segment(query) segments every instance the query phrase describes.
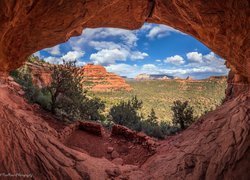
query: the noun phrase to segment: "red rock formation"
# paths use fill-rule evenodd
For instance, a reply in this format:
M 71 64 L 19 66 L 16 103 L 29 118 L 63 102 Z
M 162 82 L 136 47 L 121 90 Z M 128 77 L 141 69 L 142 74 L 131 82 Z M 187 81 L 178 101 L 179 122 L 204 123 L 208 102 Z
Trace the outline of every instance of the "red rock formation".
M 181 177 L 184 179 L 249 179 L 250 175 L 249 169 L 250 165 L 250 113 L 250 91 L 243 93 L 236 98 L 226 102 L 220 107 L 204 116 L 197 122 L 185 131 L 178 135 L 171 137 L 160 145 L 162 146 L 158 148 L 158 152 L 153 156 L 143 165 L 142 169 L 151 174 L 153 179 L 178 179 Z
M 124 79 L 117 75 L 112 73 L 107 72 L 105 68 L 103 66 L 99 65 L 87 64 L 82 68 L 80 73 L 83 77 L 83 81 L 85 88 L 89 89 L 93 91 L 103 91 L 122 90 L 127 90 L 127 91 L 131 90 L 131 89 L 130 85 L 126 83 Z
M 249 179 L 249 161 L 250 103 L 249 87 L 250 81 L 249 41 L 250 33 L 249 28 L 250 20 L 249 16 L 250 8 L 249 0 L 212 0 L 208 1 L 200 0 L 190 2 L 189 0 L 100 0 L 84 1 L 80 0 L 62 1 L 35 0 L 31 1 L 0 0 L 0 68 L 1 72 L 0 101 L 0 172 L 13 173 L 31 173 L 37 178 L 43 179 L 47 178 L 54 179 L 101 179 L 109 177 L 122 176 L 138 179 L 152 178 L 163 179 Z M 87 27 L 116 27 L 134 29 L 141 27 L 144 22 L 161 23 L 174 27 L 197 38 L 219 55 L 227 60 L 227 65 L 233 71 L 229 78 L 229 86 L 228 95 L 231 99 L 216 110 L 203 117 L 199 122 L 179 135 L 163 142 L 156 155 L 146 162 L 141 169 L 135 168 L 119 168 L 109 161 L 102 159 L 93 158 L 85 154 L 69 148 L 59 142 L 54 131 L 40 117 L 36 115 L 25 101 L 16 95 L 10 87 L 15 85 L 6 85 L 6 71 L 20 67 L 25 61 L 29 55 L 43 48 L 50 47 L 67 40 L 72 36 L 81 34 L 82 30 Z M 244 89 L 237 85 L 243 83 Z
M 30 69 L 31 73 L 31 75 L 33 83 L 34 84 L 38 86 L 40 88 L 47 86 L 52 82 L 51 71 L 48 64 L 43 64 L 31 63 L 27 62 L 25 65 Z

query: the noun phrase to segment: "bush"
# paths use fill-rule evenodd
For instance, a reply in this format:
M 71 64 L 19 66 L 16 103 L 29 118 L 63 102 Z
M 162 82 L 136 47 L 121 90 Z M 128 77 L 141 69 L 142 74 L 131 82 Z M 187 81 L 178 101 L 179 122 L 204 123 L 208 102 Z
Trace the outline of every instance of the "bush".
M 148 135 L 154 137 L 161 139 L 162 139 L 167 135 L 169 135 L 175 133 L 178 129 L 164 122 L 158 123 L 158 119 L 156 116 L 154 109 L 151 109 L 151 112 L 145 120 L 143 120 L 143 116 L 139 114 L 138 110 L 141 110 L 143 102 L 139 100 L 138 100 L 136 96 L 135 95 L 132 99 L 127 102 L 123 101 L 122 101 L 118 104 L 113 106 L 110 110 L 109 115 L 114 123 L 122 125 L 134 130 L 138 131 L 142 131 Z
M 87 97 L 87 91 L 83 90 L 82 80 L 82 76 L 78 75 L 78 70 L 75 65 L 76 61 L 66 62 L 64 61 L 63 65 L 56 65 L 51 68 L 52 72 L 52 84 L 46 89 L 49 91 L 51 98 L 51 105 L 50 105 L 52 113 L 72 121 L 72 120 L 89 118 L 87 119 L 92 120 L 97 120 L 101 117 L 100 112 L 104 110 L 105 106 L 103 102 L 100 101 L 100 99 L 94 98 L 91 99 Z
M 193 109 L 188 103 L 188 101 L 182 102 L 179 100 L 173 102 L 174 105 L 171 108 L 171 109 L 173 112 L 173 118 L 172 120 L 173 124 L 179 127 L 183 130 L 185 129 L 192 124 L 195 120 L 194 116 L 193 115 Z
M 139 101 L 135 95 L 132 99 L 127 102 L 123 101 L 122 101 L 118 104 L 113 106 L 110 110 L 109 115 L 114 123 L 126 126 L 134 130 L 139 131 L 141 130 L 141 120 L 142 118 L 137 111 L 142 108 L 142 101 Z
M 101 99 L 99 98 L 93 97 L 95 98 L 86 98 L 84 102 L 81 106 L 82 112 L 89 120 L 91 120 L 98 121 L 96 120 L 104 121 L 105 117 L 101 114 L 105 109 L 105 105 L 103 101 L 99 100 Z

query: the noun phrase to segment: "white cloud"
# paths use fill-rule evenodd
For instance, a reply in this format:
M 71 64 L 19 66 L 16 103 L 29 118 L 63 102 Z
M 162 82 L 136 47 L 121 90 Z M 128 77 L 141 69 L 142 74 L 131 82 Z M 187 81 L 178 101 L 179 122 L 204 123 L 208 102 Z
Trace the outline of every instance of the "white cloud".
M 176 65 L 180 65 L 185 63 L 184 59 L 180 56 L 179 55 L 175 55 L 175 56 L 168 57 L 163 61 L 166 63 L 170 63 Z
M 162 62 L 161 61 L 160 59 L 158 59 L 154 61 L 158 62 Z
M 114 64 L 107 66 L 106 67 L 106 68 L 108 72 L 112 72 L 122 76 L 133 77 L 134 77 L 138 74 L 139 70 L 137 66 L 138 65 L 132 65 L 121 63 L 119 64 Z
M 46 51 L 52 55 L 60 55 L 61 53 L 60 49 L 60 45 L 56 45 L 56 46 L 49 48 L 44 49 L 44 51 Z
M 222 61 L 223 59 L 218 57 L 215 53 L 211 52 L 210 53 L 203 56 L 204 60 L 207 61 L 219 61 L 217 60 Z
M 119 39 L 122 43 L 123 44 L 129 47 L 132 47 L 137 45 L 136 43 L 138 39 L 135 31 L 128 30 L 115 28 L 98 28 L 94 29 L 90 28 L 86 28 L 85 30 L 84 28 L 82 35 L 78 37 L 74 37 L 69 40 L 71 41 L 69 41 L 71 45 L 73 50 L 79 50 L 83 48 L 83 47 L 87 45 L 94 46 L 99 46 L 98 48 L 100 48 L 105 44 L 98 44 L 95 42 L 92 41 L 99 41 L 99 42 L 106 38 L 111 37 L 115 37 L 118 41 Z
M 40 53 L 40 51 L 38 51 L 32 55 L 39 57 L 40 60 L 42 57 Z
M 197 52 L 190 52 L 186 54 L 188 60 L 190 60 L 190 62 L 194 62 L 201 63 L 203 58 L 202 54 Z
M 60 58 L 66 61 L 71 61 L 78 60 L 82 57 L 84 56 L 84 52 L 82 51 L 68 51 L 70 52 L 66 52 L 68 53 L 64 55 Z
M 131 53 L 130 56 L 131 60 L 140 60 L 144 59 L 144 58 L 149 56 L 147 53 L 138 51 L 132 51 L 134 52 L 129 52 Z
M 151 24 L 147 24 L 143 25 L 143 26 L 141 30 L 142 32 L 147 31 L 148 31 L 147 35 L 145 36 L 151 39 L 160 38 L 170 35 L 172 32 L 177 33 L 179 33 L 185 35 L 185 34 L 171 27 L 164 25 L 156 25 Z
M 108 65 L 113 64 L 117 61 L 125 61 L 128 55 L 126 51 L 122 51 L 118 49 L 103 49 L 95 53 L 90 55 L 90 60 L 94 62 L 95 64 Z
M 44 61 L 45 61 L 52 64 L 61 64 L 62 63 L 62 59 L 56 57 L 50 56 L 45 58 L 44 57 Z
M 89 45 L 93 47 L 97 50 L 108 49 L 115 49 L 122 48 L 122 46 L 120 44 L 108 41 L 91 41 L 90 40 Z
M 85 62 L 81 61 L 80 62 L 80 57 L 81 59 L 84 55 L 84 52 L 76 51 L 70 51 L 68 52 L 64 55 L 60 57 L 49 56 L 49 57 L 44 58 L 45 61 L 52 64 L 63 64 L 63 60 L 68 61 L 72 61 L 77 60 L 76 63 L 77 66 L 81 66 L 86 64 Z
M 142 69 L 142 71 L 146 73 L 147 72 L 153 72 L 157 71 L 158 67 L 157 69 L 156 65 L 152 64 L 144 64 L 141 69 Z

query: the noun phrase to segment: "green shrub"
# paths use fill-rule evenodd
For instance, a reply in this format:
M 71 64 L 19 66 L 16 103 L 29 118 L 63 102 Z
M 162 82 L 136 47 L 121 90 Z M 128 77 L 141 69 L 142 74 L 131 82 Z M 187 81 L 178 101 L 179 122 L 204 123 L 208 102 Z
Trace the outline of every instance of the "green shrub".
M 179 127 L 183 130 L 185 129 L 192 124 L 195 120 L 194 116 L 193 115 L 193 109 L 188 103 L 188 101 L 182 102 L 179 100 L 173 102 L 173 107 L 172 105 L 171 109 L 173 112 L 173 118 L 172 120 L 173 124 Z
M 174 133 L 179 129 L 174 127 L 173 127 L 168 124 L 164 122 L 158 123 L 156 115 L 154 109 L 151 109 L 151 112 L 145 120 L 144 120 L 143 116 L 139 113 L 139 110 L 141 110 L 143 103 L 142 101 L 138 100 L 136 96 L 132 97 L 132 99 L 127 101 L 128 102 L 122 101 L 116 105 L 113 106 L 110 110 L 109 115 L 114 123 L 122 125 L 134 130 L 138 131 L 142 131 L 146 134 L 150 136 L 162 139 L 167 135 L 169 135 Z
M 139 131 L 141 130 L 141 121 L 142 117 L 141 116 L 138 112 L 139 108 L 140 110 L 142 106 L 142 101 L 139 101 L 135 95 L 132 99 L 126 102 L 125 101 L 121 101 L 119 104 L 115 105 L 110 109 L 109 116 L 114 123 L 126 126 L 134 130 Z
M 105 106 L 104 103 L 97 98 L 92 98 L 87 97 L 87 91 L 83 90 L 82 76 L 78 75 L 78 70 L 75 65 L 76 61 L 66 62 L 64 61 L 63 65 L 52 66 L 51 71 L 52 69 L 52 83 L 47 89 L 49 92 L 51 97 L 51 101 L 50 105 L 52 113 L 53 113 L 65 119 L 65 118 L 71 121 L 73 120 L 80 119 L 99 120 L 101 117 L 100 113 L 104 110 Z

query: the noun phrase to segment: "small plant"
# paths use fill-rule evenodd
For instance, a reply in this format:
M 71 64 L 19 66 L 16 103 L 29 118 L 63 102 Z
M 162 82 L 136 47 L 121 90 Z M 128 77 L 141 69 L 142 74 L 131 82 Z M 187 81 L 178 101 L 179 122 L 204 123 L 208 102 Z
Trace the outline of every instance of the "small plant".
M 194 116 L 193 115 L 193 109 L 188 103 L 188 101 L 182 102 L 179 100 L 173 102 L 174 105 L 171 108 L 171 109 L 173 112 L 173 118 L 172 120 L 173 124 L 179 127 L 183 130 L 185 129 L 192 124 L 195 120 Z

